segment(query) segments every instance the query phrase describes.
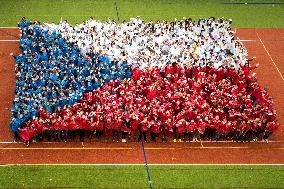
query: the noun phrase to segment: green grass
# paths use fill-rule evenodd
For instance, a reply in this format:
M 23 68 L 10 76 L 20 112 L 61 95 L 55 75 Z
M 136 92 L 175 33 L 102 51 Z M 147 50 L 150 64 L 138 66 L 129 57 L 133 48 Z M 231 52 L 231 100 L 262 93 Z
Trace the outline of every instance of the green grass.
M 133 166 L 112 166 L 108 165 L 104 166 L 88 165 L 61 165 L 33 166 L 8 166 L 0 167 L 0 188 L 56 188 L 60 187 L 73 188 L 149 188 L 145 166 L 141 165 Z M 276 165 L 186 165 L 181 166 L 175 165 L 170 165 L 164 166 L 152 165 L 149 167 L 151 173 L 153 188 L 241 188 L 284 188 L 284 166 Z
M 138 15 L 147 20 L 151 19 L 155 20 L 160 19 L 173 20 L 174 18 L 191 17 L 195 19 L 202 17 L 211 17 L 209 16 L 232 18 L 234 27 L 243 28 L 259 28 L 263 27 L 274 28 L 284 28 L 284 5 L 225 5 L 224 2 L 237 2 L 237 0 L 182 0 L 117 0 L 117 3 L 121 20 L 130 18 Z M 114 0 L 0 0 L 0 26 L 16 26 L 21 17 L 25 16 L 35 21 L 35 19 L 46 22 L 59 22 L 61 17 L 68 20 L 72 23 L 79 23 L 85 20 L 90 16 L 92 16 L 97 19 L 105 20 L 109 17 L 116 18 L 114 4 Z M 260 2 L 284 2 L 284 0 L 263 0 Z M 259 0 L 247 0 L 250 2 Z

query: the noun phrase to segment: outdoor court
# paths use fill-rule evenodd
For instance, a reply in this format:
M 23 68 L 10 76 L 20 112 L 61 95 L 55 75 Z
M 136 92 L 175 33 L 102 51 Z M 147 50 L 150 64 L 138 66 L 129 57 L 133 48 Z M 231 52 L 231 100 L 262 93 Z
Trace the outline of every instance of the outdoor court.
M 269 143 L 263 142 L 240 143 L 226 142 L 214 142 L 208 141 L 184 143 L 145 143 L 145 149 L 149 164 L 284 164 L 284 93 L 284 56 L 283 52 L 284 48 L 284 29 L 249 29 L 235 28 L 236 36 L 240 38 L 249 52 L 250 57 L 256 56 L 257 57 L 253 64 L 259 63 L 261 65 L 255 71 L 261 87 L 267 87 L 270 94 L 274 99 L 275 106 L 280 124 L 280 128 L 271 136 Z M 94 142 L 90 143 L 86 142 L 50 143 L 43 142 L 33 143 L 28 147 L 21 143 L 12 143 L 13 137 L 9 128 L 10 110 L 14 96 L 13 93 L 15 80 L 14 65 L 14 60 L 10 53 L 19 54 L 19 32 L 18 28 L 0 28 L 0 135 L 0 164 L 107 164 L 144 164 L 144 158 L 140 143 L 104 143 Z

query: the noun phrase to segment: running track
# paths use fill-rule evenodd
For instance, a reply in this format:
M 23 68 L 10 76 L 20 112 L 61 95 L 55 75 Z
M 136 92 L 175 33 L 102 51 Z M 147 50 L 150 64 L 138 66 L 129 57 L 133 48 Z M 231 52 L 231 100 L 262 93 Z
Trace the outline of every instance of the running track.
M 277 112 L 281 127 L 275 132 L 271 138 L 272 142 L 266 143 L 261 142 L 255 143 L 209 142 L 173 143 L 149 143 L 145 144 L 145 148 L 148 158 L 149 164 L 284 164 L 284 131 L 283 127 L 284 123 L 284 80 L 283 76 L 284 72 L 284 29 L 236 29 L 237 35 L 243 42 L 249 52 L 250 57 L 256 56 L 257 58 L 253 63 L 259 63 L 260 67 L 256 71 L 259 82 L 262 87 L 267 87 L 271 95 L 274 99 Z M 14 65 L 14 59 L 8 55 L 12 52 L 15 54 L 19 53 L 18 47 L 20 42 L 18 42 L 19 36 L 18 29 L 12 28 L 0 28 L 0 164 L 144 164 L 143 154 L 139 143 L 82 143 L 78 142 L 72 143 L 32 143 L 28 149 L 22 143 L 10 143 L 12 136 L 9 130 L 9 126 L 10 110 L 13 99 L 13 93 L 15 80 Z

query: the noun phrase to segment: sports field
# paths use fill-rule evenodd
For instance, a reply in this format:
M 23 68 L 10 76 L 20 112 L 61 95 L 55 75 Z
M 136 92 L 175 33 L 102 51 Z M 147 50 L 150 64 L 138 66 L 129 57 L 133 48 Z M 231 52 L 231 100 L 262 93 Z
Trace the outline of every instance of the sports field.
M 196 19 L 203 17 L 224 17 L 233 19 L 233 26 L 241 28 L 283 28 L 284 24 L 283 20 L 284 16 L 284 4 L 242 4 L 238 5 L 234 4 L 225 4 L 223 3 L 242 2 L 248 2 L 248 1 L 242 0 L 237 1 L 227 0 L 204 0 L 200 1 L 178 0 L 141 0 L 143 1 L 135 0 L 116 0 L 120 21 L 127 20 L 131 17 L 141 16 L 144 20 L 168 20 L 181 19 L 184 17 L 190 17 Z M 80 23 L 91 16 L 97 19 L 105 20 L 108 18 L 116 18 L 115 4 L 113 0 L 106 0 L 102 1 L 98 0 L 81 0 L 77 1 L 71 0 L 43 0 L 39 1 L 33 0 L 27 0 L 23 1 L 19 0 L 15 0 L 11 1 L 1 0 L 0 15 L 1 15 L 0 26 L 14 26 L 20 20 L 23 15 L 32 20 L 39 20 L 43 22 L 59 22 L 61 17 L 71 23 Z M 283 0 L 260 1 L 254 0 L 249 1 L 249 2 L 265 2 L 284 3 Z
M 0 185 L 5 188 L 55 188 L 132 188 L 145 188 L 149 187 L 147 180 L 147 175 L 144 165 L 56 165 L 28 165 L 26 166 L 12 166 L 2 167 Z M 283 182 L 284 170 L 283 166 L 275 165 L 218 165 L 220 166 L 212 165 L 150 165 L 153 188 L 284 188 Z M 15 182 L 10 182 L 14 180 Z
M 196 19 L 203 17 L 224 17 L 233 19 L 233 26 L 236 30 L 236 35 L 243 41 L 249 52 L 250 56 L 256 56 L 260 66 L 256 71 L 260 85 L 267 87 L 275 102 L 281 128 L 272 137 L 272 141 L 267 144 L 262 142 L 238 144 L 232 143 L 191 143 L 145 144 L 145 151 L 147 155 L 151 180 L 153 188 L 284 188 L 284 132 L 283 128 L 284 120 L 284 100 L 283 81 L 284 65 L 283 58 L 284 46 L 284 1 L 260 1 L 262 2 L 283 3 L 283 4 L 224 4 L 224 2 L 247 2 L 245 1 L 223 1 L 219 0 L 191 1 L 182 0 L 140 1 L 132 1 L 116 0 L 120 21 L 139 15 L 146 20 L 172 20 L 176 18 L 189 17 Z M 92 16 L 96 19 L 105 20 L 109 17 L 117 19 L 114 0 L 97 1 L 85 0 L 80 1 L 68 0 L 40 0 L 10 1 L 0 0 L 0 28 L 0 90 L 1 121 L 0 126 L 0 165 L 0 188 L 149 188 L 148 177 L 140 144 L 77 143 L 67 144 L 50 143 L 32 144 L 29 149 L 18 143 L 10 143 L 12 137 L 9 131 L 9 121 L 11 101 L 13 100 L 14 72 L 14 60 L 9 56 L 10 52 L 18 53 L 19 43 L 19 32 L 17 28 L 7 29 L 3 27 L 16 27 L 19 20 L 24 16 L 31 20 L 39 20 L 43 22 L 58 22 L 62 18 L 72 23 L 79 23 Z M 179 165 L 181 164 L 211 164 L 209 165 Z M 128 163 L 140 165 L 116 165 Z M 84 165 L 86 164 L 109 164 L 107 165 Z

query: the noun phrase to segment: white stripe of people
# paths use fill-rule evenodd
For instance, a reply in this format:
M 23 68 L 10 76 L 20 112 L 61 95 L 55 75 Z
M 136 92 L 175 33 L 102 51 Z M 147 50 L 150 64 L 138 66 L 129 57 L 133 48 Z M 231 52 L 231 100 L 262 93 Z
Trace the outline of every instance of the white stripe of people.
M 111 60 L 118 61 L 124 60 L 133 66 L 142 68 L 149 67 L 153 67 L 157 66 L 161 68 L 170 63 L 176 62 L 181 65 L 186 64 L 190 64 L 195 66 L 204 67 L 208 64 L 212 64 L 215 68 L 224 67 L 233 67 L 238 70 L 240 64 L 245 65 L 247 58 L 247 51 L 239 39 L 235 39 L 234 34 L 230 26 L 231 20 L 225 19 L 216 19 L 212 18 L 206 19 L 201 19 L 197 22 L 184 18 L 184 20 L 171 22 L 163 21 L 151 22 L 145 22 L 139 16 L 131 19 L 129 22 L 118 23 L 110 19 L 105 22 L 98 21 L 91 18 L 85 22 L 72 26 L 65 20 L 59 24 L 45 24 L 46 28 L 51 32 L 56 31 L 61 34 L 67 41 L 77 43 L 83 55 L 91 51 L 101 55 L 105 55 L 111 58 Z

